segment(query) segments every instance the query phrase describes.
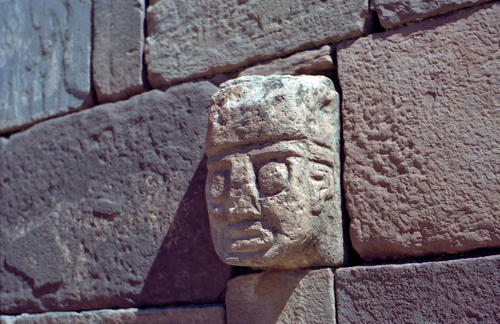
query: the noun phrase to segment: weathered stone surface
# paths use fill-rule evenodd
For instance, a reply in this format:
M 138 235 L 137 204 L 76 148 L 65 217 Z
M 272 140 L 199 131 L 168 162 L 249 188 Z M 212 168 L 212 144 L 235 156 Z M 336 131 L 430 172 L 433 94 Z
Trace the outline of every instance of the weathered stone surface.
M 291 53 L 340 40 L 361 35 L 368 26 L 371 16 L 367 0 L 356 0 L 348 1 L 328 0 L 324 1 L 302 0 L 229 1 L 223 0 L 209 1 L 183 0 L 161 0 L 149 6 L 147 11 L 148 31 L 146 46 L 146 59 L 149 81 L 154 88 L 189 79 L 221 73 L 261 60 L 275 58 Z
M 292 55 L 286 58 L 273 60 L 269 62 L 250 67 L 242 71 L 238 76 L 253 75 L 270 75 L 274 74 L 285 75 L 315 74 L 324 73 L 328 71 L 333 71 L 334 67 L 331 55 L 331 49 L 329 45 L 325 45 L 319 49 L 300 52 Z
M 500 247 L 500 119 L 500 55 L 498 44 L 500 37 L 500 4 L 494 3 L 460 11 L 453 15 L 346 43 L 338 48 L 339 75 L 343 94 L 343 106 L 345 150 L 345 186 L 348 212 L 351 219 L 351 239 L 354 247 L 364 259 L 386 258 L 456 252 L 489 247 Z
M 226 295 L 227 324 L 232 324 L 261 323 L 259 324 L 292 323 L 336 323 L 335 312 L 334 285 L 334 276 L 329 268 L 315 270 L 298 270 L 266 271 L 261 273 L 239 276 L 229 280 Z
M 344 256 L 340 199 L 339 124 L 339 98 L 331 80 L 323 76 L 274 76 L 246 76 L 224 83 L 212 98 L 207 136 L 208 171 L 206 193 L 213 242 L 219 257 L 228 264 L 261 268 L 294 268 L 343 264 Z
M 102 103 L 124 99 L 143 91 L 142 70 L 144 39 L 144 28 L 145 4 L 144 0 L 128 0 L 124 1 L 104 0 L 95 0 L 93 9 L 94 15 L 94 44 L 92 62 L 93 79 L 98 101 Z
M 91 0 L 81 0 L 65 1 L 61 0 L 47 1 L 36 1 L 21 0 L 17 1 L 0 1 L 0 133 L 6 132 L 45 118 L 66 112 L 74 108 L 85 106 L 90 98 L 91 14 Z
M 126 307 L 175 303 L 201 303 L 218 301 L 230 274 L 230 268 L 218 260 L 211 243 L 204 194 L 206 166 L 203 157 L 210 96 L 218 89 L 208 81 L 171 87 L 167 92 L 152 91 L 115 104 L 109 104 L 78 113 L 44 122 L 0 142 L 0 245 L 3 251 L 0 257 L 1 313 L 6 314 L 26 312 Z
M 225 310 L 223 305 L 216 305 L 214 306 L 197 306 L 175 307 L 155 308 L 137 309 L 137 308 L 113 310 L 106 310 L 79 312 L 57 312 L 41 314 L 24 314 L 17 316 L 0 316 L 0 320 L 2 324 L 47 324 L 51 323 L 70 324 L 102 323 L 127 324 L 142 324 L 146 323 L 165 324 L 225 324 Z
M 371 9 L 376 10 L 381 24 L 384 28 L 391 28 L 402 24 L 421 19 L 446 13 L 455 10 L 489 1 L 490 0 L 374 0 L 370 3 Z
M 478 258 L 439 262 L 431 262 L 416 264 L 388 265 L 345 268 L 338 269 L 335 274 L 338 323 L 500 323 L 500 317 L 500 256 Z

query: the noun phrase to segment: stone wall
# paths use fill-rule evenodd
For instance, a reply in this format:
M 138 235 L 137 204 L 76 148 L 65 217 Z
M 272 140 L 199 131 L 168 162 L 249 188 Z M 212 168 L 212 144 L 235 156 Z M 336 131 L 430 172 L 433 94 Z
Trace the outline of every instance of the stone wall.
M 109 0 L 0 1 L 0 303 L 1 323 L 147 323 L 321 323 L 431 322 L 436 323 L 500 323 L 500 203 L 500 3 L 481 0 L 371 0 L 280 1 Z M 263 274 L 223 264 L 212 247 L 204 193 L 206 173 L 205 142 L 210 97 L 224 80 L 250 74 L 311 74 L 331 77 L 342 98 L 342 189 L 348 261 L 339 268 Z

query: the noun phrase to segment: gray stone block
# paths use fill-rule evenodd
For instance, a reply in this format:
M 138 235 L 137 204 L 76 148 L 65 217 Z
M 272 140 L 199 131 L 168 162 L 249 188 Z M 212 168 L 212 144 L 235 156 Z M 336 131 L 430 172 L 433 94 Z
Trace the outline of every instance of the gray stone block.
M 0 1 L 0 133 L 7 132 L 43 119 L 87 105 L 91 100 L 90 96 L 91 18 L 92 0 L 72 0 L 36 1 L 21 0 L 17 1 Z
M 500 247 L 500 122 L 500 61 L 498 43 L 500 36 L 499 2 L 461 10 L 453 14 L 338 45 L 339 78 L 343 93 L 343 132 L 345 143 L 345 184 L 347 207 L 351 221 L 350 233 L 353 246 L 364 259 L 391 258 L 461 252 L 479 248 L 495 248 Z
M 164 93 L 157 90 L 133 97 L 127 101 L 104 105 L 78 113 L 44 122 L 0 142 L 0 224 L 2 253 L 0 257 L 1 312 L 5 314 L 62 310 L 80 310 L 180 303 L 211 303 L 220 300 L 231 269 L 219 261 L 212 247 L 204 195 L 205 175 L 204 144 L 208 118 L 209 97 L 218 89 L 208 81 L 172 87 Z
M 142 78 L 143 66 L 144 31 L 145 5 L 144 0 L 123 0 L 119 1 L 111 0 L 95 0 L 93 8 L 94 31 L 92 62 L 93 80 L 96 92 L 97 98 L 100 103 L 121 100 L 144 91 Z
M 233 324 L 260 323 L 258 324 L 291 323 L 336 323 L 335 312 L 334 285 L 334 279 L 332 271 L 328 268 L 313 270 L 308 269 L 298 270 L 267 271 L 260 273 L 239 276 L 229 280 L 226 295 L 227 324 Z
M 367 266 L 338 269 L 335 273 L 337 309 L 339 323 L 479 323 L 500 323 L 500 256 L 496 256 L 475 258 L 449 261 L 418 263 L 394 265 Z
M 442 14 L 455 10 L 489 1 L 490 0 L 373 0 L 371 3 L 371 8 L 377 12 L 381 25 L 386 28 L 392 28 L 399 25 L 417 20 Z
M 225 310 L 223 305 L 218 305 L 208 306 L 201 306 L 169 307 L 139 309 L 135 308 L 127 309 L 119 309 L 115 310 L 107 309 L 95 311 L 75 312 L 52 312 L 41 314 L 24 314 L 16 316 L 0 316 L 0 322 L 3 324 L 48 324 L 52 323 L 65 324 L 84 324 L 88 323 L 105 324 L 109 323 L 118 324 L 141 324 L 145 323 L 166 324 L 225 324 Z
M 204 2 L 193 0 L 184 1 L 162 0 L 150 5 L 147 11 L 148 33 L 145 50 L 149 81 L 155 88 L 190 79 L 228 72 L 242 66 L 266 59 L 276 58 L 283 55 L 361 35 L 366 30 L 372 17 L 366 0 L 356 0 L 348 1 L 328 0 L 324 1 L 302 0 L 229 1 L 223 0 Z

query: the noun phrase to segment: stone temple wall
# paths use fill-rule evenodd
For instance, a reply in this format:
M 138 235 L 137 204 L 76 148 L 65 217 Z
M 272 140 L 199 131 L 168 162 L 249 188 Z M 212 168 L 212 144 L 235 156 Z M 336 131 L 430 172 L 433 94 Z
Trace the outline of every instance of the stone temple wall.
M 0 1 L 0 323 L 6 323 L 500 323 L 500 5 L 497 1 L 471 0 L 257 0 L 39 0 Z M 220 262 L 211 243 L 204 189 L 206 174 L 205 140 L 210 99 L 222 82 L 243 75 L 268 75 L 273 74 L 324 75 L 332 79 L 341 96 L 342 150 L 342 198 L 347 260 L 338 268 L 266 274 Z

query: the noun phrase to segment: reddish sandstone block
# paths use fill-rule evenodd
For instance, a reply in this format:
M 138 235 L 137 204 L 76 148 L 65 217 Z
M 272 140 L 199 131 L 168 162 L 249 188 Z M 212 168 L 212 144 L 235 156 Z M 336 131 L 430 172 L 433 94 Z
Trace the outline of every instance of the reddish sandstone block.
M 343 94 L 343 121 L 345 145 L 345 186 L 348 212 L 351 218 L 351 238 L 354 247 L 364 259 L 392 258 L 464 251 L 480 248 L 500 247 L 500 91 L 500 64 L 498 44 L 500 37 L 500 4 L 493 3 L 460 11 L 452 15 L 345 43 L 338 47 L 339 76 Z

